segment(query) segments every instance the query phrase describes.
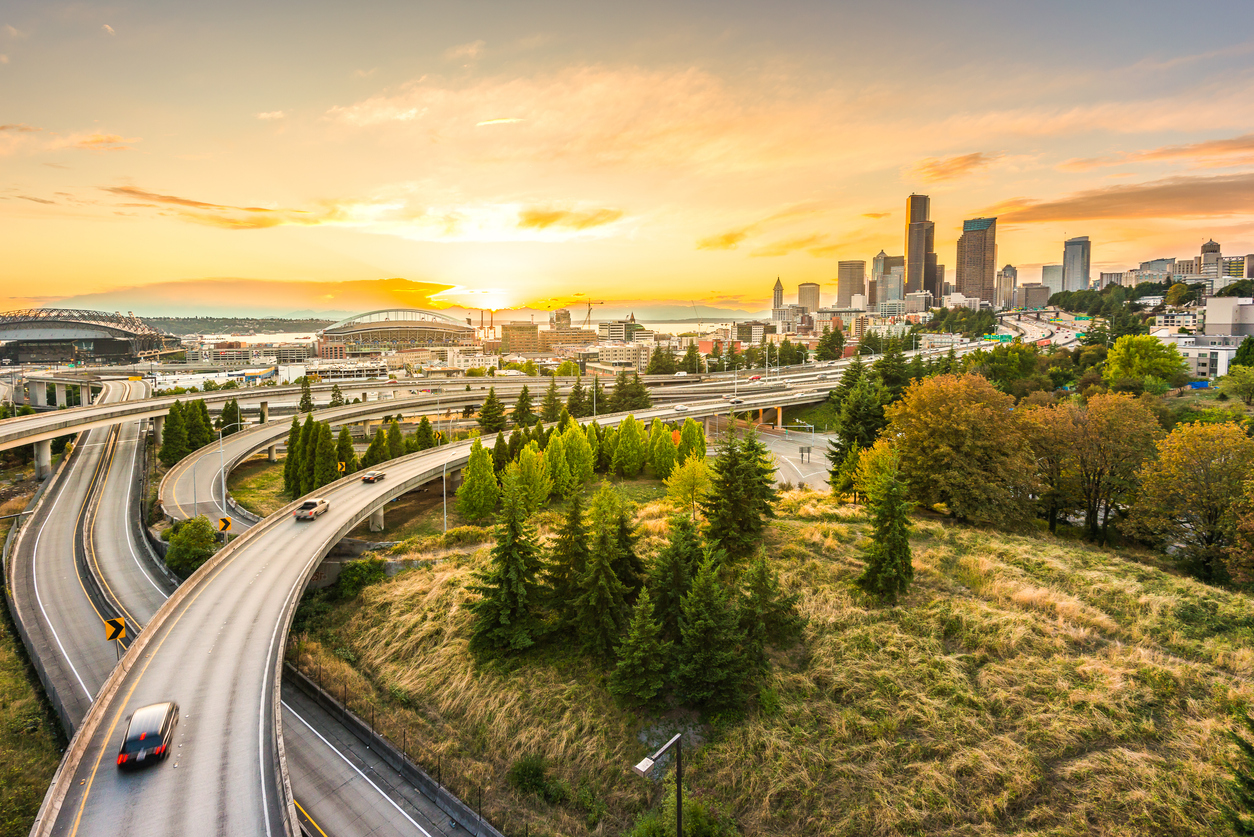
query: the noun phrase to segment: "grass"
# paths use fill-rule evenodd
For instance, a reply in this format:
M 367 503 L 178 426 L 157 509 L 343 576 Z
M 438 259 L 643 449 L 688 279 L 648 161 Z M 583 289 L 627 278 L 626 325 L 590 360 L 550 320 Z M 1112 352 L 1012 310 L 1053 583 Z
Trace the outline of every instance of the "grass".
M 862 508 L 835 504 L 826 493 L 786 493 L 767 537 L 767 551 L 810 623 L 799 647 L 773 651 L 773 665 L 740 715 L 702 719 L 704 744 L 686 760 L 690 792 L 735 817 L 744 834 L 835 835 L 1197 835 L 1222 833 L 1219 805 L 1224 796 L 1230 728 L 1254 697 L 1254 616 L 1247 597 L 1176 576 L 1145 555 L 1095 548 L 1049 537 L 988 532 L 919 517 L 912 534 L 916 582 L 898 607 L 880 608 L 866 601 L 851 583 L 861 569 L 860 545 L 869 532 Z M 377 723 L 434 769 L 437 760 L 460 792 L 483 785 L 485 813 L 496 823 L 535 834 L 619 834 L 661 793 L 629 770 L 663 731 L 695 720 L 677 709 L 661 717 L 643 716 L 615 705 L 605 689 L 606 673 L 557 641 L 507 664 L 477 665 L 468 654 L 467 582 L 487 558 L 487 544 L 468 554 L 403 572 L 349 602 L 303 606 L 300 662 L 306 672 L 318 667 L 336 693 L 346 684 L 359 711 L 372 704 Z M 553 805 L 510 789 L 506 777 L 515 760 L 541 755 L 577 801 Z M 664 540 L 668 508 L 654 501 L 637 510 L 648 553 Z M 606 813 L 593 828 L 586 815 L 600 804 Z
M 786 407 L 784 413 L 785 424 L 796 422 L 802 422 L 813 425 L 818 432 L 826 432 L 835 427 L 839 419 L 839 412 L 829 400 L 816 404 L 792 407 Z M 837 382 L 833 380 L 832 385 L 835 386 Z
M 284 458 L 279 458 L 277 462 L 269 462 L 267 454 L 263 453 L 244 461 L 231 472 L 228 478 L 228 490 L 233 498 L 243 507 L 254 514 L 264 517 L 278 510 L 289 502 L 283 494 L 283 482 Z
M 48 786 L 60 760 L 63 742 L 58 727 L 42 697 L 36 677 L 27 662 L 6 607 L 0 622 L 0 837 L 16 837 L 28 834 Z M 29 493 L 0 502 L 0 515 L 14 514 L 25 507 L 30 497 Z M 0 543 L 7 535 L 13 520 L 0 520 Z

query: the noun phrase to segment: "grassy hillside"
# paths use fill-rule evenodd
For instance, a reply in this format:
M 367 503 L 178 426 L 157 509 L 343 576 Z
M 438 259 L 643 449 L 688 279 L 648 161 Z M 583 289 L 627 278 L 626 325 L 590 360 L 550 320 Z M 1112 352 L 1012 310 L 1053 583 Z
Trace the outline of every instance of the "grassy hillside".
M 525 817 L 533 834 L 619 834 L 660 797 L 660 788 L 632 774 L 630 768 L 665 731 L 700 720 L 704 743 L 687 764 L 690 792 L 734 817 L 744 834 L 849 835 L 1174 835 L 1226 833 L 1219 814 L 1232 719 L 1249 707 L 1254 656 L 1254 613 L 1247 598 L 1173 575 L 1137 556 L 1041 537 L 989 533 L 919 518 L 913 536 L 917 582 L 898 608 L 880 608 L 865 602 L 851 582 L 862 566 L 858 544 L 868 530 L 861 508 L 832 505 L 828 495 L 796 492 L 784 496 L 767 548 L 809 622 L 802 644 L 774 655 L 772 670 L 740 716 L 697 719 L 677 709 L 659 720 L 619 708 L 605 690 L 605 673 L 556 643 L 507 668 L 477 667 L 467 653 L 466 581 L 486 557 L 485 546 L 377 584 L 349 603 L 307 602 L 302 612 L 301 668 L 322 668 L 323 681 L 370 697 L 380 725 L 417 752 L 439 753 L 443 772 L 485 786 L 485 814 L 520 831 Z M 554 777 L 569 788 L 569 802 L 553 805 L 511 791 L 505 775 L 516 760 L 529 753 L 546 755 Z M 664 537 L 667 508 L 657 502 L 642 507 L 638 518 L 650 550 Z

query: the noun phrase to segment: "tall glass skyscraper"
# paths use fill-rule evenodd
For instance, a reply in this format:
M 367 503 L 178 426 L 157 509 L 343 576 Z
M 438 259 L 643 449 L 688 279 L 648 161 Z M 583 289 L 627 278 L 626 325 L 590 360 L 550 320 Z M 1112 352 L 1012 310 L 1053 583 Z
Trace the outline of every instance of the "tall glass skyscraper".
M 1081 236 L 1066 240 L 1064 247 L 1062 290 L 1070 291 L 1083 290 L 1089 288 L 1090 276 L 1091 244 L 1088 236 Z
M 925 195 L 912 194 L 908 197 L 906 205 L 905 258 L 905 289 L 907 293 L 930 290 L 935 294 L 935 289 L 927 286 L 935 284 L 934 224 L 930 219 L 930 198 Z
M 956 290 L 968 298 L 977 298 L 995 305 L 996 297 L 996 262 L 997 258 L 996 235 L 996 218 L 978 218 L 964 221 L 963 232 L 957 247 L 957 265 Z

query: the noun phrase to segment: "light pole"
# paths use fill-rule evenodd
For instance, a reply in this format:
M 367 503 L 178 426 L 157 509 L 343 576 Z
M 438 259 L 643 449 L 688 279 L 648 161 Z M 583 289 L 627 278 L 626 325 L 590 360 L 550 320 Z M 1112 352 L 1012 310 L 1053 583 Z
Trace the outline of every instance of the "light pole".
M 223 441 L 224 432 L 231 427 L 242 427 L 242 423 L 237 421 L 218 429 L 219 441 L 220 465 L 221 497 L 221 507 L 224 513 L 230 515 L 225 505 L 226 494 Z
M 650 757 L 644 759 L 632 768 L 639 775 L 646 778 L 656 763 L 668 749 L 674 747 L 676 756 L 676 834 L 682 837 L 683 833 L 682 822 L 682 784 L 683 778 L 682 755 L 682 733 L 679 733 Z

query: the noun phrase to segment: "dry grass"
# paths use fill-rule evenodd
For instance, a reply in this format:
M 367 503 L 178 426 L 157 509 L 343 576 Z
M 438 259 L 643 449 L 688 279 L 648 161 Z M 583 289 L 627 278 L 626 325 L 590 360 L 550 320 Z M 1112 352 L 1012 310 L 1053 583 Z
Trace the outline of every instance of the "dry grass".
M 243 507 L 254 514 L 265 517 L 283 507 L 289 501 L 283 494 L 283 475 L 285 460 L 281 458 L 275 462 L 269 462 L 267 454 L 262 453 L 242 462 L 228 475 L 228 490 L 233 498 Z
M 801 647 L 774 654 L 774 666 L 742 716 L 711 720 L 688 772 L 692 790 L 735 816 L 744 834 L 849 835 L 1209 835 L 1217 832 L 1230 724 L 1254 699 L 1254 618 L 1248 598 L 1172 575 L 1137 556 L 1041 537 L 994 534 L 920 517 L 913 532 L 916 583 L 898 608 L 879 608 L 864 600 L 851 583 L 862 567 L 858 545 L 868 535 L 863 509 L 833 504 L 825 495 L 799 491 L 783 495 L 767 549 L 809 621 Z M 302 656 L 306 670 L 321 659 L 325 677 L 344 677 L 374 696 L 383 716 L 457 772 L 491 787 L 489 815 L 528 818 L 532 834 L 619 834 L 657 793 L 627 770 L 645 751 L 640 735 L 657 722 L 616 707 L 604 688 L 604 673 L 563 649 L 541 649 L 508 670 L 477 667 L 467 653 L 466 580 L 487 555 L 483 548 L 473 556 L 407 572 L 330 611 Z M 588 830 L 578 806 L 554 806 L 514 796 L 503 778 L 514 758 L 542 752 L 572 789 L 585 780 L 610 811 L 598 829 Z M 660 502 L 640 510 L 645 544 L 661 543 L 669 509 Z

